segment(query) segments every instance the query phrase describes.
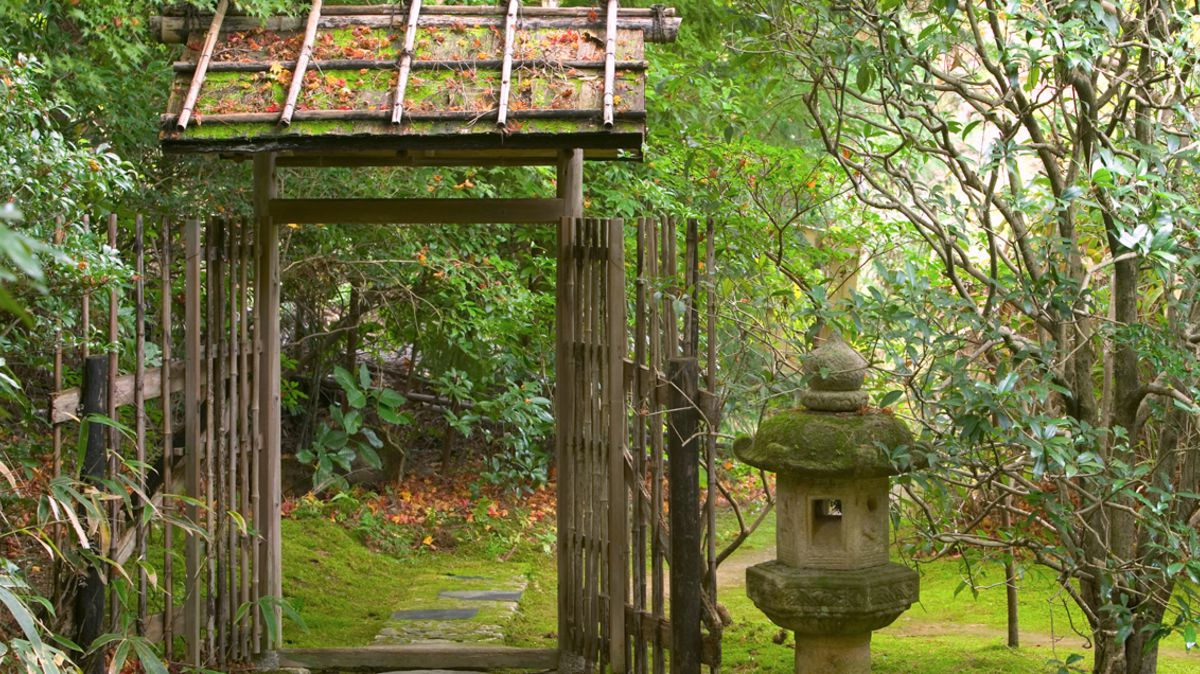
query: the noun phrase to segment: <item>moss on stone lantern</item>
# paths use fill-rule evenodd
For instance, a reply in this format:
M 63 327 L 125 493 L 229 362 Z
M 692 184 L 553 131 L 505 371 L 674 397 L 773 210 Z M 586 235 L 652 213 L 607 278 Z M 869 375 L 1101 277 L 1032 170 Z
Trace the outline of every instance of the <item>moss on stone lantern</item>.
M 796 673 L 855 674 L 870 672 L 870 633 L 891 623 L 919 598 L 918 573 L 888 559 L 889 476 L 900 473 L 889 459 L 888 450 L 912 443 L 912 436 L 903 423 L 892 415 L 867 409 L 867 393 L 861 390 L 867 362 L 843 341 L 834 338 L 812 352 L 803 365 L 811 387 L 801 395 L 802 408 L 780 413 L 763 422 L 753 440 L 735 444 L 735 453 L 743 462 L 777 474 L 777 559 L 747 569 L 747 594 L 774 623 L 796 633 Z

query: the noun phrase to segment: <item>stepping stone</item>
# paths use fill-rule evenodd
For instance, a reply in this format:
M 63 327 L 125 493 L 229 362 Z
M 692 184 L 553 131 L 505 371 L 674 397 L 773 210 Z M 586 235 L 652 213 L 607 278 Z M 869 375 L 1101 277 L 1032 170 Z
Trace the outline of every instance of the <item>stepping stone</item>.
M 478 608 L 463 608 L 461 609 L 429 609 L 403 610 L 392 613 L 391 620 L 470 620 L 478 614 Z
M 466 590 L 462 591 L 440 591 L 439 598 L 479 601 L 514 602 L 519 602 L 522 595 L 522 591 L 498 591 L 476 590 Z
M 451 573 L 446 573 L 445 576 L 448 577 L 455 578 L 463 580 L 491 580 L 491 578 L 480 576 L 466 575 L 462 575 Z

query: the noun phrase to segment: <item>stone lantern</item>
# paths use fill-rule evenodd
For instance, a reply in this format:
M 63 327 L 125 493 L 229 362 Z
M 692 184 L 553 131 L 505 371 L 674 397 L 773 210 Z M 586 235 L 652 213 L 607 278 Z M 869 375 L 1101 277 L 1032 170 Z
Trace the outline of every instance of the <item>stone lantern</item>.
M 889 475 L 898 474 L 884 449 L 910 444 L 913 438 L 903 423 L 888 413 L 867 411 L 867 393 L 861 390 L 867 362 L 846 343 L 835 338 L 813 351 L 804 363 L 811 387 L 800 396 L 804 407 L 782 413 L 763 422 L 754 438 L 735 444 L 736 455 L 748 464 L 777 474 L 777 559 L 747 569 L 747 595 L 776 624 L 795 633 L 797 674 L 856 674 L 870 672 L 870 633 L 889 625 L 919 597 L 919 574 L 889 560 Z

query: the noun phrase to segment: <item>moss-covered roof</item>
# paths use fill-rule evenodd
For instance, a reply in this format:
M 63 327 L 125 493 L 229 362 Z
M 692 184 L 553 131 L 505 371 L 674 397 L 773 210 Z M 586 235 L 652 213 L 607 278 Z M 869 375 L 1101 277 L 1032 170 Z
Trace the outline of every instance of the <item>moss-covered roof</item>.
M 321 11 L 289 125 L 280 120 L 304 43 L 308 16 L 256 19 L 231 13 L 223 18 L 199 91 L 181 129 L 181 118 L 212 21 L 212 16 L 163 16 L 152 24 L 162 40 L 185 44 L 163 121 L 162 146 L 168 152 L 235 152 L 277 151 L 298 153 L 460 150 L 527 152 L 532 149 L 584 148 L 592 158 L 639 158 L 645 131 L 645 42 L 673 40 L 679 24 L 673 10 L 621 9 L 613 28 L 612 124 L 604 124 L 608 25 L 605 8 L 519 7 L 509 47 L 505 5 L 490 6 L 425 6 L 419 11 L 407 68 L 403 68 L 409 10 L 408 5 L 326 6 Z M 504 126 L 498 124 L 503 66 L 506 59 L 512 64 Z M 404 81 L 399 123 L 394 123 L 393 107 L 402 76 Z

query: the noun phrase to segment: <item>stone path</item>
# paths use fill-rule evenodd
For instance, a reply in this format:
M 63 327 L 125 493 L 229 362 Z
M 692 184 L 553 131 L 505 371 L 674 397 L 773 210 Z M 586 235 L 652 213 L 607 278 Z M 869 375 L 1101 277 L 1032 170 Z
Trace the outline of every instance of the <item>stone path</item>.
M 523 577 L 497 577 L 442 575 L 431 575 L 404 579 L 415 589 L 413 598 L 407 606 L 395 610 L 375 638 L 374 645 L 431 644 L 461 643 L 466 645 L 503 642 L 505 626 L 515 613 L 527 582 Z

